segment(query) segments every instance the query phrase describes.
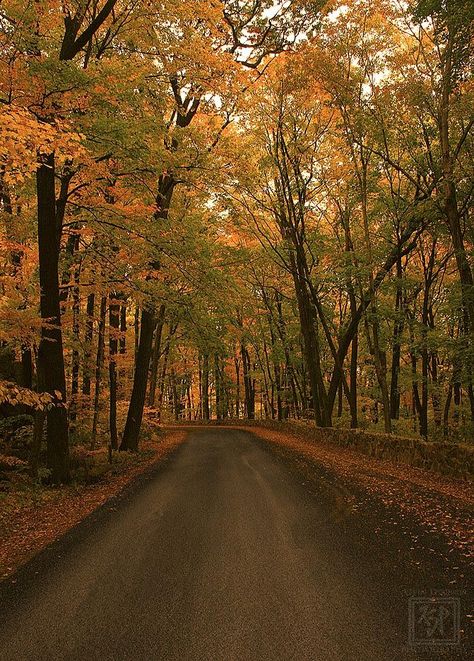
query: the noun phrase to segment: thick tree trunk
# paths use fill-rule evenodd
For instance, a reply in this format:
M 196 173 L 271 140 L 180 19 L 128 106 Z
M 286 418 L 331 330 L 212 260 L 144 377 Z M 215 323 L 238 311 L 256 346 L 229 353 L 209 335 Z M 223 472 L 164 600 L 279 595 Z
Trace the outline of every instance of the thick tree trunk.
M 148 405 L 154 408 L 156 396 L 156 390 L 158 378 L 158 370 L 161 353 L 161 346 L 162 334 L 164 323 L 165 311 L 166 309 L 164 304 L 162 304 L 158 313 L 157 323 L 155 333 L 151 366 L 150 383 L 148 399 Z
M 70 481 L 68 416 L 66 406 L 66 385 L 60 312 L 59 281 L 58 267 L 59 261 L 59 245 L 61 228 L 57 225 L 56 211 L 54 153 L 42 157 L 36 174 L 38 218 L 39 271 L 41 292 L 40 301 L 41 317 L 43 322 L 38 357 L 39 364 L 43 374 L 45 391 L 49 392 L 56 403 L 47 413 L 47 462 L 53 484 Z M 62 401 L 59 401 L 56 393 L 60 393 Z
M 153 343 L 153 335 L 156 323 L 155 310 L 143 309 L 140 321 L 145 322 L 145 328 L 140 328 L 140 337 L 138 341 L 138 332 L 137 319 L 135 326 L 135 340 L 136 364 L 132 392 L 123 439 L 120 447 L 121 451 L 126 449 L 137 450 L 140 429 L 143 416 L 143 409 L 145 403 L 149 369 Z M 168 218 L 169 209 L 176 181 L 171 172 L 160 174 L 156 199 L 157 209 L 154 220 L 164 220 Z M 190 122 L 200 103 L 198 101 L 193 112 L 188 111 L 184 117 L 178 114 L 177 122 L 184 127 Z M 157 271 L 160 267 L 159 262 L 155 262 L 149 265 Z
M 149 366 L 152 348 L 153 337 L 156 321 L 153 312 L 144 307 L 141 316 L 141 322 L 140 337 L 136 355 L 135 369 L 132 393 L 129 406 L 128 413 L 120 449 L 121 451 L 125 450 L 138 451 L 139 436 L 143 414 L 147 388 Z

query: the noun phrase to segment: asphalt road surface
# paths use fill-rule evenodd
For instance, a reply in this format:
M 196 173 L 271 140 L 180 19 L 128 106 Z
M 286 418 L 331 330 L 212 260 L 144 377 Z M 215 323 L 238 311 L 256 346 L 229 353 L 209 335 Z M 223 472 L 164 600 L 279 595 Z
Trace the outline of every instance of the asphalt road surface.
M 447 590 L 449 611 L 453 595 L 464 613 L 468 596 L 468 583 L 452 588 L 452 578 L 443 565 L 421 547 L 419 564 L 405 560 L 407 520 L 403 520 L 403 534 L 381 504 L 365 502 L 364 510 L 345 511 L 341 504 L 349 489 L 325 469 L 317 470 L 312 484 L 307 482 L 289 460 L 279 457 L 253 435 L 243 431 L 211 428 L 190 431 L 187 441 L 168 460 L 138 481 L 126 494 L 98 511 L 38 556 L 0 588 L 0 657 L 1 661 L 66 660 L 289 661 L 436 659 L 470 659 L 468 644 L 427 647 L 409 640 L 409 598 Z M 426 625 L 419 603 L 414 605 L 415 628 Z M 412 536 L 421 538 L 425 533 L 409 520 Z M 442 540 L 431 539 L 430 545 L 443 545 Z

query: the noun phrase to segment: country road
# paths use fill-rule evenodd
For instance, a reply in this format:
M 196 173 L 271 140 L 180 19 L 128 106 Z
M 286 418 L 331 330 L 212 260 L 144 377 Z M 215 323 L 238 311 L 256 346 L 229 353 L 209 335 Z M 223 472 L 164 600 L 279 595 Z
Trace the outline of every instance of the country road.
M 340 506 L 347 500 L 348 486 L 321 467 L 310 484 L 293 465 L 247 431 L 214 429 L 191 430 L 185 443 L 171 457 L 141 479 L 119 499 L 99 510 L 0 586 L 0 657 L 1 661 L 55 660 L 272 661 L 299 661 L 433 659 L 469 659 L 469 642 L 465 637 L 461 645 L 428 647 L 409 638 L 409 608 L 413 608 L 414 626 L 419 628 L 419 605 L 409 601 L 431 594 L 446 594 L 448 611 L 453 602 L 461 605 L 461 629 L 465 629 L 464 613 L 469 609 L 471 577 L 467 560 L 456 558 L 456 583 L 449 564 L 443 564 L 444 541 L 434 535 L 425 543 L 427 534 L 415 520 L 397 520 L 396 510 L 388 512 L 376 499 L 364 501 L 364 508 Z M 407 554 L 414 538 L 420 540 L 419 557 Z M 358 491 L 354 488 L 350 500 L 357 503 Z

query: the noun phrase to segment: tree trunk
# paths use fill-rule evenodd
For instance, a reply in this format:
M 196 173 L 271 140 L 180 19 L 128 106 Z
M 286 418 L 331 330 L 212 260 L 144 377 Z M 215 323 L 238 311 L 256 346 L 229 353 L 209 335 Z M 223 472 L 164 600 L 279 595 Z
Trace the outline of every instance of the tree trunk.
M 154 332 L 156 321 L 153 312 L 144 307 L 141 316 L 141 324 L 140 337 L 136 355 L 135 369 L 132 393 L 129 406 L 128 413 L 120 449 L 122 451 L 126 450 L 137 451 L 138 449 L 139 437 L 146 395 L 148 377 L 148 373 Z
M 66 385 L 60 312 L 59 281 L 58 267 L 59 261 L 59 245 L 61 228 L 57 225 L 56 211 L 54 153 L 42 157 L 36 175 L 38 214 L 39 276 L 41 289 L 40 304 L 42 323 L 41 339 L 38 354 L 39 367 L 44 375 L 44 389 L 51 394 L 56 405 L 47 412 L 47 462 L 53 484 L 70 481 L 68 416 L 66 406 Z M 60 401 L 57 394 L 60 393 Z
M 46 412 L 43 410 L 36 410 L 34 414 L 33 436 L 29 453 L 29 473 L 32 478 L 37 479 L 41 452 L 41 447 L 43 440 L 44 425 L 46 417 Z M 37 371 L 37 391 L 40 392 L 44 391 L 44 380 L 42 376 L 41 367 Z
M 135 358 L 135 362 L 136 360 L 139 349 L 140 333 L 140 309 L 137 305 L 135 309 L 134 320 L 134 340 Z
M 118 351 L 121 356 L 125 356 L 127 348 L 126 347 L 127 319 L 127 301 L 126 298 L 120 307 L 120 328 L 119 347 Z M 128 379 L 126 378 L 127 370 L 123 366 L 118 373 L 118 386 L 121 398 L 126 398 L 127 386 Z
M 472 421 L 474 421 L 474 394 L 472 381 L 474 368 L 472 353 L 472 346 L 474 342 L 474 279 L 472 270 L 465 247 L 458 204 L 458 183 L 456 179 L 455 160 L 456 156 L 452 149 L 450 131 L 450 108 L 455 80 L 453 61 L 456 56 L 456 32 L 451 23 L 448 27 L 446 44 L 442 52 L 441 65 L 441 82 L 442 82 L 438 121 L 442 160 L 444 195 L 444 209 L 452 241 L 462 294 L 463 326 L 463 341 L 464 361 L 466 365 L 467 388 L 470 404 Z
M 150 383 L 148 400 L 148 404 L 150 407 L 154 407 L 155 403 L 158 374 L 159 361 L 161 354 L 161 346 L 162 334 L 164 323 L 165 311 L 166 309 L 164 304 L 162 304 L 158 313 L 158 318 L 155 333 L 151 366 Z
M 69 420 L 74 423 L 77 417 L 77 413 L 79 388 L 80 358 L 79 346 L 80 342 L 80 298 L 79 289 L 80 267 L 76 266 L 74 273 L 73 302 L 73 314 L 72 327 L 74 344 L 72 354 L 71 385 L 71 400 L 69 410 Z
M 303 340 L 303 353 L 308 376 L 315 421 L 317 425 L 323 427 L 332 425 L 331 420 L 328 416 L 329 411 L 326 400 L 326 394 L 321 373 L 319 343 L 317 335 L 316 320 L 316 315 L 309 296 L 305 282 L 295 273 L 293 273 L 294 284 L 298 306 L 300 323 Z
M 90 293 L 87 298 L 86 311 L 86 321 L 85 336 L 84 340 L 85 348 L 83 370 L 83 376 L 82 391 L 83 395 L 90 396 L 91 392 L 91 357 L 92 353 L 91 350 L 93 335 L 94 316 L 95 298 L 95 293 Z
M 222 418 L 222 384 L 220 367 L 220 363 L 218 354 L 216 353 L 214 356 L 214 372 L 215 394 L 215 399 L 216 417 L 218 420 Z
M 238 355 L 234 356 L 234 361 L 236 377 L 236 382 L 235 403 L 235 416 L 238 420 L 240 417 L 240 361 Z
M 95 447 L 97 435 L 98 421 L 100 409 L 100 397 L 102 370 L 104 361 L 105 339 L 105 329 L 107 302 L 107 297 L 102 295 L 100 307 L 98 333 L 98 339 L 96 363 L 95 378 L 94 400 L 93 407 L 93 418 L 91 440 L 91 448 L 94 449 Z
M 109 306 L 109 391 L 109 415 L 110 443 L 113 450 L 118 450 L 117 413 L 117 371 L 116 358 L 118 351 L 118 338 L 120 322 L 120 305 L 116 300 L 116 294 L 111 294 Z
M 179 421 L 180 417 L 181 410 L 180 399 L 178 395 L 178 391 L 176 377 L 174 368 L 172 368 L 170 372 L 170 381 L 172 396 L 172 403 L 175 421 Z
M 421 407 L 421 403 L 418 386 L 417 363 L 417 358 L 414 346 L 414 338 L 413 323 L 410 318 L 409 328 L 410 330 L 410 357 L 411 363 L 412 385 L 412 408 L 414 424 L 414 429 L 416 432 L 416 419 L 420 417 Z
M 209 356 L 206 352 L 203 356 L 202 381 L 202 411 L 203 419 L 207 421 L 210 419 L 209 398 Z
M 402 313 L 402 303 L 403 299 L 402 278 L 403 277 L 401 256 L 397 261 L 397 282 L 395 308 L 395 318 L 393 331 L 392 350 L 391 376 L 390 387 L 390 415 L 391 419 L 398 420 L 400 415 L 400 399 L 399 382 L 401 351 L 401 342 L 404 326 L 404 319 Z
M 255 391 L 251 373 L 251 365 L 249 353 L 246 347 L 242 343 L 241 348 L 241 353 L 243 369 L 243 374 L 245 398 L 245 414 L 248 419 L 255 419 Z
M 448 439 L 449 433 L 449 414 L 452 398 L 453 389 L 453 385 L 449 383 L 448 391 L 443 412 L 443 436 Z
M 121 306 L 120 311 L 120 332 L 119 349 L 119 353 L 123 356 L 126 352 L 126 342 L 127 320 L 127 305 L 125 301 Z
M 33 356 L 32 352 L 31 347 L 26 345 L 22 345 L 21 350 L 21 363 L 22 369 L 21 374 L 22 386 L 31 389 L 33 388 Z

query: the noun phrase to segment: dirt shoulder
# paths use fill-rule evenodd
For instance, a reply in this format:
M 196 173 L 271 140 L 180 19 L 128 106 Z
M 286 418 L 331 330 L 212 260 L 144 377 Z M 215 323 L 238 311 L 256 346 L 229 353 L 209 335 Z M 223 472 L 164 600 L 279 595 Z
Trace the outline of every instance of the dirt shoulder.
M 136 455 L 125 453 L 117 454 L 109 470 L 100 475 L 97 482 L 90 484 L 76 484 L 58 488 L 20 483 L 6 493 L 0 495 L 0 580 L 8 577 L 19 567 L 110 499 L 121 493 L 134 479 L 154 466 L 177 448 L 186 437 L 186 430 L 169 430 L 165 435 L 143 444 L 140 453 Z

